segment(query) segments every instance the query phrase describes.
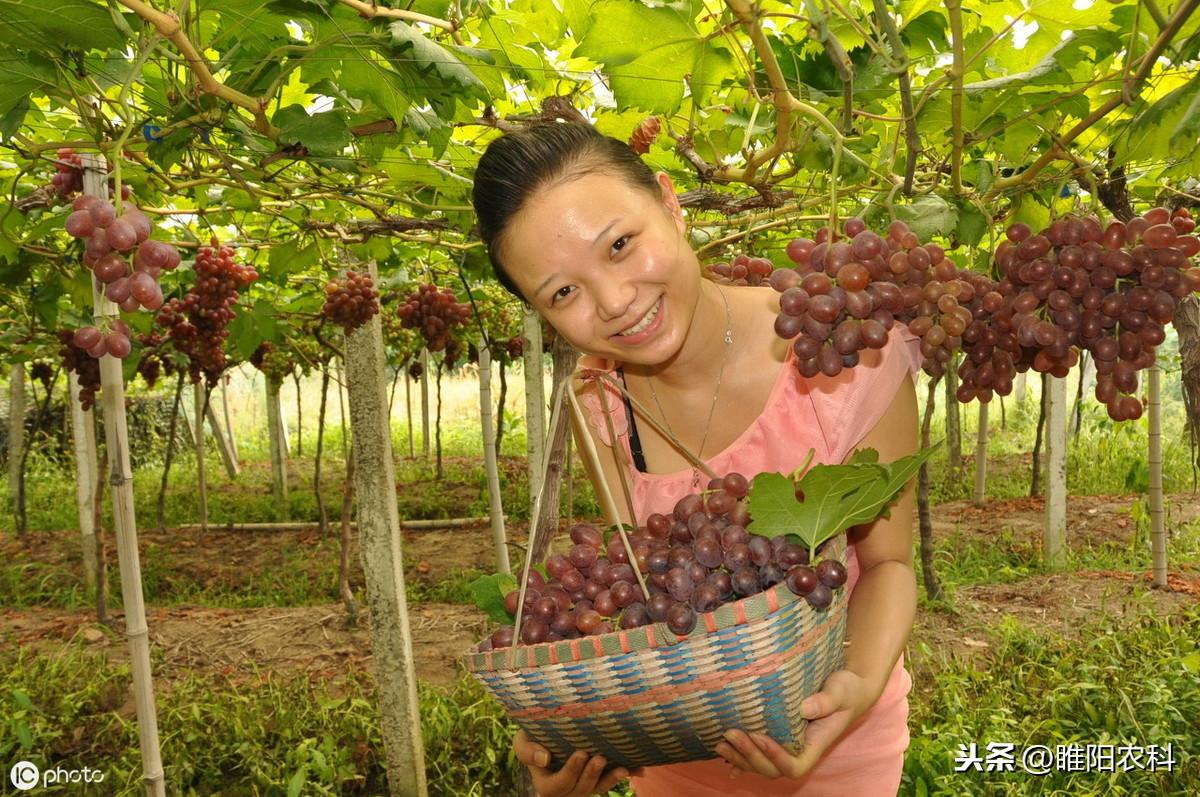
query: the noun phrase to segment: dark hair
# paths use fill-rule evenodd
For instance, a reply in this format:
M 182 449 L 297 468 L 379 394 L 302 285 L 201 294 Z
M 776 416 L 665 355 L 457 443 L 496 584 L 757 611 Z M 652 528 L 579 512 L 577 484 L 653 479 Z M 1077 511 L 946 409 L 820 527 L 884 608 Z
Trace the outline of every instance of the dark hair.
M 473 202 L 481 234 L 498 281 L 509 291 L 518 297 L 524 299 L 502 263 L 499 252 L 507 226 L 534 193 L 551 182 L 561 181 L 600 171 L 609 171 L 637 186 L 657 194 L 659 190 L 654 174 L 626 143 L 598 132 L 590 124 L 574 122 L 541 124 L 506 134 L 492 141 L 479 161 L 474 177 Z

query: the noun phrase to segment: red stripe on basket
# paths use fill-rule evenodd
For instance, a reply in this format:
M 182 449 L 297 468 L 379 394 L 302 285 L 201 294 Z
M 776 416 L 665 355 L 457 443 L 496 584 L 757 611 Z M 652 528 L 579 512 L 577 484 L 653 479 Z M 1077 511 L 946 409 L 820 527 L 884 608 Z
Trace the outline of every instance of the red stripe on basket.
M 737 624 L 746 624 L 748 621 L 745 610 L 744 599 L 735 602 L 733 605 L 733 610 Z
M 703 617 L 706 630 L 711 633 L 717 631 L 717 626 L 715 617 L 713 612 L 708 612 L 701 615 Z
M 557 644 L 551 644 L 548 649 L 549 659 L 551 664 L 555 664 L 559 663 L 557 653 Z
M 769 611 L 773 613 L 779 609 L 779 603 L 777 591 L 774 589 L 769 589 L 766 593 L 766 597 Z
M 650 625 L 645 627 L 646 632 L 646 636 L 650 647 L 654 647 L 658 645 L 656 638 L 654 630 L 654 625 Z
M 602 656 L 604 653 L 602 644 L 600 636 L 595 636 L 591 638 L 593 644 L 593 648 L 596 656 Z
M 625 631 L 621 631 L 618 636 L 622 652 L 628 653 L 632 650 L 629 644 L 628 635 Z
M 632 708 L 650 706 L 663 702 L 679 699 L 682 695 L 699 692 L 706 693 L 726 688 L 733 678 L 743 679 L 771 672 L 779 668 L 782 663 L 807 652 L 819 641 L 824 641 L 825 633 L 803 639 L 792 648 L 782 653 L 772 654 L 756 660 L 737 670 L 715 671 L 685 684 L 660 686 L 632 695 L 618 694 L 608 698 L 592 702 L 571 704 L 548 710 L 536 707 L 509 712 L 514 719 L 543 720 L 549 718 L 575 718 L 612 711 L 624 711 Z
M 574 661 L 581 661 L 581 654 L 580 647 L 578 639 L 573 639 L 575 640 L 571 640 L 571 649 Z

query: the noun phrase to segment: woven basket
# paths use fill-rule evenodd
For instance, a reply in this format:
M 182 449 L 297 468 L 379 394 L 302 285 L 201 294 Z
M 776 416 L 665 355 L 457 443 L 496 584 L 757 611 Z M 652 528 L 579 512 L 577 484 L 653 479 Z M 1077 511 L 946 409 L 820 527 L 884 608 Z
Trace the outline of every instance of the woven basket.
M 836 589 L 832 606 L 819 611 L 781 585 L 699 616 L 696 628 L 686 636 L 675 635 L 662 623 L 592 637 L 467 654 L 466 665 L 532 739 L 551 750 L 555 769 L 576 749 L 604 755 L 611 766 L 636 767 L 712 759 L 725 731 L 734 728 L 766 734 L 794 752 L 801 748 L 806 722 L 798 711 L 803 698 L 819 691 L 828 674 L 842 666 L 848 598 L 846 588 Z M 845 535 L 830 541 L 825 553 L 846 562 Z

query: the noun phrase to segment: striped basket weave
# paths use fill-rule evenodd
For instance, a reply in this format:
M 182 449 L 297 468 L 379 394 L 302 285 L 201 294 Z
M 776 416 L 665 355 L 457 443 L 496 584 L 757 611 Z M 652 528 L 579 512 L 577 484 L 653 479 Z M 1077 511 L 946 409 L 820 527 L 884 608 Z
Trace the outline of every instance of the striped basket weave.
M 675 635 L 662 623 L 592 637 L 467 654 L 466 666 L 502 704 L 510 715 L 533 739 L 551 751 L 555 769 L 576 749 L 604 755 L 611 766 L 640 767 L 715 758 L 714 749 L 728 728 L 765 733 L 794 752 L 800 748 L 806 723 L 798 709 L 805 696 L 818 692 L 827 676 L 842 665 L 848 597 L 844 587 L 834 591 L 834 602 L 825 610 L 816 610 L 782 584 L 700 616 L 696 628 L 686 636 Z M 826 552 L 846 561 L 844 536 L 832 541 Z

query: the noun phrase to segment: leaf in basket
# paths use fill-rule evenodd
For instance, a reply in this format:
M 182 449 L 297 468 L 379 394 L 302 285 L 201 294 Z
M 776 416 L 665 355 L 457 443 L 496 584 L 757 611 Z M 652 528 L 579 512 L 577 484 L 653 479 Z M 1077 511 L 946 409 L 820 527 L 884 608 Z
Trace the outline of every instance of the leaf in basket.
M 754 532 L 771 537 L 790 532 L 798 535 L 811 551 L 846 529 L 887 515 L 887 509 L 922 463 L 929 457 L 933 449 L 928 449 L 888 464 L 878 464 L 878 451 L 871 449 L 856 450 L 847 463 L 839 465 L 818 465 L 811 468 L 796 482 L 780 474 L 761 474 L 755 477 L 750 493 L 750 512 L 754 519 Z M 805 500 L 797 500 L 797 491 Z
M 517 581 L 512 575 L 497 573 L 480 576 L 470 583 L 469 588 L 474 598 L 476 606 L 492 621 L 504 625 L 512 625 L 515 618 L 506 611 L 503 599 L 507 593 L 517 588 Z

